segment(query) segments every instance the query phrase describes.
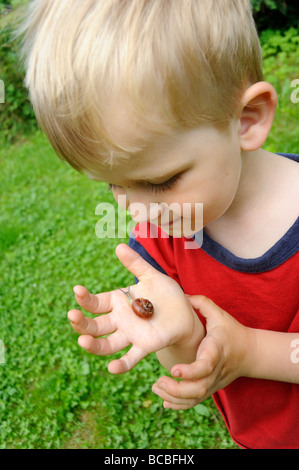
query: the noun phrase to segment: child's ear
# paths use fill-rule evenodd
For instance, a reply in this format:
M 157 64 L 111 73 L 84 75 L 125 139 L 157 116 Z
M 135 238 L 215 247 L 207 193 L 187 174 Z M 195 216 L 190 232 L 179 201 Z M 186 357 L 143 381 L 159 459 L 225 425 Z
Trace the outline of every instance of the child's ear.
M 243 93 L 242 100 L 242 109 L 240 119 L 240 145 L 243 150 L 250 151 L 254 151 L 260 148 L 264 143 L 271 129 L 277 105 L 277 94 L 273 86 L 266 82 L 258 82 L 251 86 Z

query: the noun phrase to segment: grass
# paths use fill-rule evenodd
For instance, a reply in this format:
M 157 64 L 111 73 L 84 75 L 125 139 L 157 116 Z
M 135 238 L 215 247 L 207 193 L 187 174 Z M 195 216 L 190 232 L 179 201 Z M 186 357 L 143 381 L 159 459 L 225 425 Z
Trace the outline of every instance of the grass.
M 185 411 L 164 410 L 160 399 L 151 393 L 151 386 L 165 371 L 153 355 L 145 359 L 132 371 L 121 376 L 111 376 L 107 370 L 108 358 L 89 355 L 77 345 L 77 335 L 71 328 L 66 317 L 67 311 L 77 306 L 72 291 L 73 285 L 84 284 L 94 293 L 126 285 L 134 280 L 116 258 L 114 251 L 117 243 L 128 240 L 98 239 L 95 234 L 95 226 L 99 216 L 95 216 L 95 206 L 104 200 L 112 203 L 112 196 L 106 192 L 106 185 L 92 182 L 58 160 L 44 136 L 39 132 L 29 137 L 20 137 L 17 144 L 0 148 L 1 215 L 0 236 L 0 270 L 1 274 L 0 297 L 0 339 L 4 344 L 4 363 L 0 365 L 0 448 L 39 448 L 160 449 L 235 448 L 211 399 L 193 409 Z M 291 102 L 291 80 L 297 78 L 298 58 L 294 53 L 291 71 L 287 68 L 279 55 L 266 61 L 267 78 L 279 89 L 279 106 L 273 128 L 265 146 L 270 151 L 299 153 L 299 131 L 298 127 L 299 105 Z
M 106 185 L 91 182 L 60 162 L 41 133 L 37 133 L 27 140 L 1 150 L 1 227 L 0 231 L 1 309 L 0 337 L 5 345 L 5 363 L 0 366 L 1 389 L 0 394 L 0 447 L 5 448 L 166 448 L 215 448 L 234 447 L 218 413 L 211 400 L 188 412 L 164 410 L 160 399 L 151 393 L 151 386 L 165 371 L 153 355 L 144 360 L 131 372 L 122 376 L 111 376 L 106 369 L 110 358 L 90 356 L 77 345 L 77 334 L 72 330 L 66 317 L 67 311 L 77 306 L 72 291 L 73 285 L 84 284 L 93 292 L 106 291 L 133 281 L 132 275 L 123 268 L 113 252 L 118 242 L 127 240 L 99 239 L 95 236 L 95 226 L 99 217 L 95 215 L 95 208 L 101 200 L 112 201 L 112 196 L 106 192 Z

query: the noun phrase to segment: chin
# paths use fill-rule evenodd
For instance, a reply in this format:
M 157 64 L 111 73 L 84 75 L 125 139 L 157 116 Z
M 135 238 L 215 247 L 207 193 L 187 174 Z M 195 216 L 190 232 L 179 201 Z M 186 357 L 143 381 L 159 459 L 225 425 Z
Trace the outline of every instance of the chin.
M 189 238 L 203 229 L 203 225 L 202 221 L 196 224 L 194 220 L 186 219 L 181 218 L 169 224 L 165 224 L 164 226 L 160 226 L 161 230 L 170 236 L 180 238 L 185 238 L 183 237 Z

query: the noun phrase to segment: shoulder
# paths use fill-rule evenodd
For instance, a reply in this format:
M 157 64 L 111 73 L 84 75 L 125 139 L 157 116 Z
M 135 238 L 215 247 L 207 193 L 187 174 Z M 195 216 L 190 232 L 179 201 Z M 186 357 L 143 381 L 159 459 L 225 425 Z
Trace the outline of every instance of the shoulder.
M 273 162 L 276 166 L 278 187 L 280 188 L 282 201 L 284 201 L 284 205 L 286 209 L 290 208 L 290 214 L 291 220 L 294 220 L 298 215 L 299 186 L 298 182 L 299 178 L 299 155 L 293 154 L 278 154 L 273 157 Z
M 292 161 L 294 161 L 298 163 L 299 163 L 299 154 L 288 153 L 284 153 L 278 152 L 277 155 L 284 157 Z
M 245 188 L 241 202 L 236 209 L 208 225 L 205 230 L 208 235 L 218 243 L 238 257 L 245 258 L 256 258 L 261 256 L 275 245 L 291 228 L 295 223 L 299 215 L 298 211 L 299 189 L 298 181 L 299 175 L 298 155 L 277 154 L 262 150 L 248 155 L 245 174 L 246 184 L 241 187 Z

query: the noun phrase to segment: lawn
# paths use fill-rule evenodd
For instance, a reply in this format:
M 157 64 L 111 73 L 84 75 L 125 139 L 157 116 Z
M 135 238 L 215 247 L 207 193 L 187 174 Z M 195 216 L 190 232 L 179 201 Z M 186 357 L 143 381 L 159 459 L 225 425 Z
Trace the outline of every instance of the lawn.
M 77 345 L 77 335 L 71 328 L 66 316 L 68 310 L 77 306 L 72 291 L 73 285 L 84 284 L 94 293 L 126 285 L 134 279 L 122 266 L 114 254 L 115 246 L 124 239 L 98 239 L 95 234 L 95 226 L 99 217 L 95 215 L 95 208 L 100 201 L 112 201 L 112 196 L 106 190 L 106 185 L 92 182 L 61 162 L 55 155 L 44 136 L 38 132 L 26 140 L 1 150 L 1 267 L 1 313 L 0 336 L 5 346 L 4 363 L 0 365 L 1 384 L 0 401 L 1 426 L 0 443 L 1 448 L 108 448 L 225 448 L 233 445 L 217 411 L 211 401 L 188 411 L 164 410 L 160 399 L 151 392 L 151 386 L 165 371 L 153 355 L 143 360 L 133 371 L 121 376 L 111 376 L 107 370 L 108 358 L 89 355 Z
M 77 345 L 77 335 L 71 328 L 66 316 L 68 310 L 77 306 L 72 291 L 73 285 L 82 284 L 95 293 L 113 289 L 133 282 L 133 276 L 124 269 L 114 254 L 115 246 L 126 239 L 98 239 L 94 229 L 99 218 L 95 213 L 96 206 L 102 201 L 113 202 L 112 194 L 106 192 L 106 185 L 90 181 L 59 160 L 40 131 L 28 136 L 20 136 L 16 144 L 3 146 L 0 151 L 1 213 L 0 238 L 0 312 L 1 316 L 0 329 L 0 448 L 35 448 L 163 449 L 230 448 L 235 447 L 211 399 L 191 410 L 177 411 L 163 409 L 161 400 L 151 392 L 151 386 L 165 371 L 152 354 L 129 373 L 119 376 L 109 374 L 106 367 L 111 358 L 90 356 Z M 274 57 L 270 53 L 265 66 L 266 76 L 279 90 L 279 106 L 273 129 L 265 146 L 270 151 L 299 153 L 299 105 L 291 101 L 291 80 L 299 77 L 297 54 L 288 55 L 288 67 L 280 51 Z

